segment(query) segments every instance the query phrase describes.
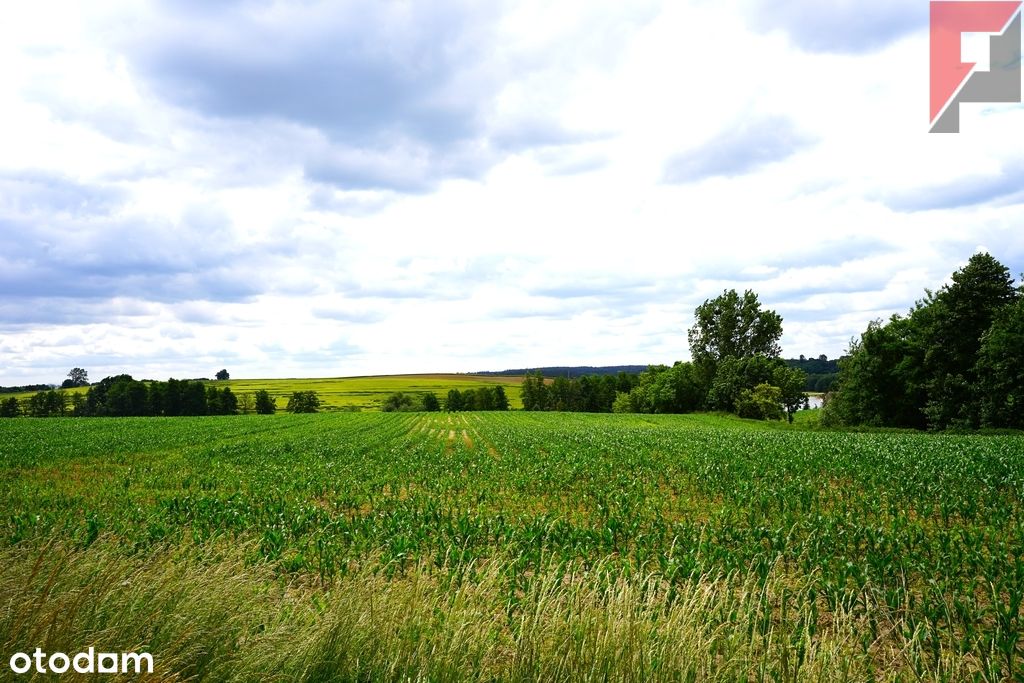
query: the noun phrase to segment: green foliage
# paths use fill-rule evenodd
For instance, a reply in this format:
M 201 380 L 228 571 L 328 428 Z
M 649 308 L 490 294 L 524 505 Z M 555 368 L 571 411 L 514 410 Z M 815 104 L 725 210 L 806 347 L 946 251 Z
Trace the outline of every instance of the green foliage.
M 207 414 L 216 415 L 233 415 L 238 413 L 238 397 L 231 391 L 230 387 L 222 387 L 217 394 L 213 405 L 208 407 Z
M 452 389 L 448 392 L 445 403 L 445 410 L 449 412 L 472 411 L 503 411 L 509 409 L 509 402 L 502 386 L 495 386 L 464 390 Z
M 208 391 L 202 382 L 196 381 L 170 379 L 166 382 L 144 382 L 135 380 L 129 375 L 120 375 L 105 378 L 89 388 L 83 398 L 80 393 L 70 395 L 75 415 L 90 417 L 179 416 L 223 415 L 237 413 L 237 398 L 228 387 L 219 390 L 211 387 Z
M 714 300 L 705 301 L 695 312 L 696 322 L 689 332 L 694 363 L 677 362 L 673 366 L 655 365 L 623 383 L 621 374 L 613 384 L 610 378 L 581 378 L 578 382 L 557 378 L 547 386 L 539 374 L 528 374 L 523 381 L 521 394 L 525 410 L 588 410 L 591 405 L 599 412 L 635 412 L 655 414 L 686 413 L 707 409 L 734 413 L 742 395 L 747 407 L 755 390 L 761 384 L 773 385 L 778 391 L 777 410 L 756 410 L 759 415 L 785 411 L 792 422 L 794 412 L 806 403 L 807 376 L 800 368 L 791 368 L 779 358 L 778 341 L 782 333 L 782 319 L 773 311 L 762 311 L 756 294 L 748 290 L 742 297 L 732 289 Z M 600 395 L 600 401 L 590 402 L 586 397 Z M 828 363 L 822 357 L 817 363 Z
M 688 332 L 689 344 L 693 361 L 708 379 L 715 375 L 718 364 L 728 357 L 740 359 L 755 356 L 778 358 L 781 352 L 779 341 L 782 335 L 782 318 L 776 312 L 762 309 L 756 293 L 748 289 L 741 297 L 735 290 L 727 290 L 717 298 L 706 301 L 695 310 L 695 322 Z
M 19 402 L 17 398 L 13 396 L 0 401 L 0 418 L 11 418 L 19 416 L 21 412 Z
M 894 316 L 886 323 L 873 321 L 860 339 L 852 343 L 848 357 L 841 362 L 835 396 L 829 402 L 823 419 L 826 424 L 942 429 L 1014 426 L 1013 408 L 1004 411 L 1007 398 L 1021 392 L 1020 380 L 1012 376 L 1015 351 L 1011 343 L 994 342 L 984 349 L 985 339 L 1012 341 L 1012 311 L 1019 296 L 1007 269 L 988 254 L 975 254 L 965 267 L 953 274 L 951 283 L 934 294 L 930 293 L 906 316 Z M 1010 370 L 1007 380 L 996 379 L 1000 366 Z
M 264 415 L 274 414 L 276 411 L 276 402 L 266 389 L 260 389 L 255 392 L 255 409 L 257 414 Z
M 618 392 L 614 401 L 612 412 L 619 414 L 641 412 L 633 404 L 631 393 L 625 392 Z
M 524 410 L 533 411 L 589 412 L 598 413 L 612 412 L 617 392 L 629 392 L 637 383 L 639 376 L 621 372 L 616 375 L 586 375 L 575 378 L 558 377 L 547 383 L 539 371 L 525 375 L 522 382 L 521 393 Z
M 216 380 L 221 381 L 225 381 L 230 379 L 230 374 L 226 369 L 222 369 L 217 372 L 215 376 Z
M 414 404 L 413 397 L 403 393 L 399 392 L 389 396 L 384 402 L 381 408 L 383 412 L 411 412 L 417 410 L 417 406 Z
M 983 338 L 976 367 L 978 378 L 978 392 L 981 402 L 981 422 L 983 427 L 1005 427 L 1024 429 L 1024 296 L 1015 303 L 1001 310 Z
M 498 411 L 508 411 L 510 406 L 504 387 L 499 385 L 494 387 L 491 391 L 493 398 L 493 410 Z
M 69 415 L 69 406 L 70 402 L 67 394 L 62 391 L 49 390 L 44 392 L 38 392 L 29 399 L 27 406 L 27 415 L 34 417 L 57 417 Z
M 76 367 L 69 371 L 67 378 L 64 381 L 61 388 L 72 388 L 88 386 L 89 383 L 87 371 L 81 368 Z
M 837 360 L 831 360 L 823 354 L 816 358 L 807 358 L 802 355 L 797 359 L 786 359 L 787 366 L 804 371 L 807 376 L 804 391 L 824 393 L 830 390 L 838 376 L 839 369 Z
M 763 383 L 758 385 L 753 389 L 742 389 L 736 401 L 735 411 L 738 416 L 746 419 L 769 420 L 781 420 L 783 416 L 782 405 L 783 391 L 778 387 Z
M 538 371 L 535 373 L 527 373 L 522 380 L 521 397 L 523 404 L 523 409 L 527 411 L 534 411 L 547 410 L 549 403 L 547 393 L 547 387 L 543 375 Z
M 651 366 L 639 376 L 638 383 L 630 392 L 630 404 L 635 412 L 650 413 L 684 413 L 699 410 L 703 404 L 705 391 L 702 385 L 699 373 L 693 364 L 678 362 L 671 367 L 661 365 Z M 621 409 L 626 404 L 619 404 Z
M 769 385 L 778 389 L 778 410 L 786 413 L 791 423 L 793 414 L 807 403 L 804 388 L 806 384 L 806 374 L 800 369 L 788 367 L 786 363 L 779 359 L 762 356 L 754 356 L 745 358 L 725 358 L 720 362 L 708 393 L 707 404 L 710 409 L 736 413 L 743 416 L 745 411 L 750 413 L 750 397 L 760 385 Z M 740 411 L 740 402 L 745 393 L 744 411 Z M 765 412 L 759 409 L 755 413 L 759 415 Z M 776 419 L 771 416 L 762 419 Z
M 320 406 L 320 401 L 319 397 L 315 391 L 297 391 L 293 392 L 287 403 L 286 410 L 291 413 L 317 413 Z
M 241 414 L 248 414 L 254 411 L 254 395 L 250 392 L 242 392 L 237 395 L 238 403 L 238 409 Z
M 807 406 L 808 402 L 805 392 L 807 381 L 807 374 L 799 368 L 792 368 L 785 365 L 776 365 L 772 375 L 771 383 L 780 389 L 780 403 L 790 423 L 793 423 L 793 416 L 799 410 Z
M 441 408 L 440 403 L 436 395 L 432 391 L 422 394 L 421 409 L 426 412 L 438 412 Z

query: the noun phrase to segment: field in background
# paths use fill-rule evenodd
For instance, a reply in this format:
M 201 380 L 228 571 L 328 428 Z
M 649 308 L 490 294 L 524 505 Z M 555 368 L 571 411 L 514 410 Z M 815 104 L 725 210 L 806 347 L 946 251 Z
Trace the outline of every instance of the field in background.
M 517 376 L 486 376 L 455 374 L 423 374 L 337 378 L 253 379 L 233 379 L 221 382 L 213 381 L 207 383 L 217 387 L 228 386 L 236 393 L 251 392 L 261 389 L 267 389 L 275 399 L 279 409 L 283 410 L 287 404 L 288 397 L 295 391 L 315 390 L 320 395 L 323 411 L 350 410 L 378 410 L 386 397 L 392 393 L 401 392 L 417 395 L 428 392 L 434 392 L 442 403 L 450 389 L 464 390 L 497 385 L 504 386 L 512 409 L 521 409 L 520 389 L 522 378 Z M 13 395 L 20 400 L 27 400 L 36 392 L 0 395 L 0 400 Z M 88 388 L 76 388 L 67 391 L 83 394 Z
M 148 646 L 162 674 L 206 680 L 698 680 L 702 681 L 1011 680 L 1021 672 L 1024 588 L 1024 445 L 1021 437 L 834 433 L 775 428 L 724 417 L 516 413 L 353 414 L 167 418 L 6 420 L 0 428 L 0 657 L 39 646 L 71 653 L 91 644 L 114 652 Z
M 398 392 L 416 395 L 432 392 L 443 402 L 450 389 L 466 390 L 486 386 L 500 385 L 504 387 L 512 409 L 522 408 L 520 396 L 521 377 L 500 377 L 451 374 L 426 374 L 422 375 L 406 375 L 339 378 L 277 379 L 233 379 L 221 382 L 211 382 L 215 386 L 229 386 L 234 393 L 251 392 L 261 389 L 267 389 L 275 399 L 279 408 L 283 410 L 292 391 L 314 390 L 319 394 L 324 411 L 349 409 L 378 410 L 388 395 Z

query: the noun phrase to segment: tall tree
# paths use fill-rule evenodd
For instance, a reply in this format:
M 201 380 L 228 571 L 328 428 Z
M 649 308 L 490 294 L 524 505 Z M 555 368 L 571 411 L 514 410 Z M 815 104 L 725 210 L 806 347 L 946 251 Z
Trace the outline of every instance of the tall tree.
M 930 428 L 943 429 L 954 424 L 965 427 L 977 427 L 980 423 L 980 397 L 973 392 L 978 380 L 975 369 L 984 334 L 989 330 L 1001 309 L 1013 303 L 1018 295 L 1008 268 L 986 252 L 970 257 L 967 265 L 952 275 L 952 282 L 941 289 L 930 303 L 928 326 L 925 330 L 928 347 L 923 368 L 928 378 L 926 412 Z
M 267 390 L 261 389 L 255 392 L 255 409 L 257 413 L 261 415 L 274 414 L 276 411 L 276 403 Z
M 67 379 L 64 384 L 65 388 L 81 387 L 88 386 L 89 382 L 88 377 L 88 372 L 82 368 L 76 367 L 71 370 L 67 375 Z
M 688 332 L 688 338 L 693 361 L 704 374 L 707 382 L 713 377 L 719 362 L 726 358 L 744 358 L 758 355 L 776 359 L 782 351 L 779 342 L 782 335 L 782 318 L 775 311 L 762 309 L 756 293 L 747 289 L 742 296 L 734 290 L 727 290 L 717 298 L 706 301 L 695 310 L 695 322 Z
M 7 399 L 0 402 L 0 417 L 11 418 L 19 416 L 21 412 L 20 405 L 17 398 L 12 396 Z
M 286 406 L 286 411 L 294 413 L 317 413 L 321 403 L 317 391 L 299 391 L 293 392 Z
M 440 403 L 436 395 L 432 392 L 423 393 L 422 400 L 422 410 L 426 412 L 436 412 L 440 410 Z
M 990 329 L 983 338 L 976 369 L 978 375 L 982 426 L 1024 428 L 1024 297 L 1000 312 Z
M 493 409 L 497 411 L 507 411 L 509 408 L 509 402 L 504 387 L 499 385 L 493 389 L 494 399 L 494 405 Z

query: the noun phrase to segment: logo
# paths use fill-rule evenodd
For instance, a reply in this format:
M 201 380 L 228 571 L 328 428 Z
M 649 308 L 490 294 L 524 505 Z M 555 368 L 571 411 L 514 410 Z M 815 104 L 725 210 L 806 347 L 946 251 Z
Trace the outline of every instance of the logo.
M 959 1 L 933 0 L 930 4 L 930 102 L 932 133 L 958 133 L 960 129 L 960 103 L 1021 103 L 1021 1 Z M 962 39 L 964 33 L 984 33 L 993 34 L 989 39 L 989 71 L 976 70 L 977 62 L 962 62 Z
M 152 674 L 154 664 L 152 655 L 148 653 L 139 654 L 127 652 L 117 653 L 95 652 L 95 648 L 91 647 L 74 655 L 69 655 L 62 652 L 47 653 L 37 647 L 32 655 L 22 652 L 16 653 L 10 658 L 9 665 L 12 672 L 17 675 L 29 673 L 49 674 L 47 673 L 63 674 L 72 669 L 74 673 L 85 674 L 124 674 L 131 673 L 140 674 L 144 673 Z

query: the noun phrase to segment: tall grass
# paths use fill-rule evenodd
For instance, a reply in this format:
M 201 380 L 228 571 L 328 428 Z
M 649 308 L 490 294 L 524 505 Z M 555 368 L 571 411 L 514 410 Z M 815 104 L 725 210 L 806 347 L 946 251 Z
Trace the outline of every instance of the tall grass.
M 93 645 L 99 652 L 149 651 L 157 667 L 151 681 L 391 681 L 755 681 L 998 680 L 998 673 L 985 672 L 977 661 L 944 645 L 935 651 L 896 614 L 876 604 L 856 620 L 844 612 L 824 613 L 808 579 L 795 580 L 778 567 L 762 582 L 750 573 L 704 577 L 670 585 L 655 574 L 625 576 L 597 567 L 551 565 L 533 575 L 524 587 L 514 588 L 508 580 L 508 564 L 497 560 L 443 568 L 425 562 L 399 573 L 371 561 L 325 584 L 281 573 L 268 564 L 252 563 L 252 547 L 214 542 L 129 556 L 113 540 L 102 538 L 88 548 L 23 546 L 0 550 L 0 678 L 11 675 L 6 663 L 14 652 L 79 652 Z

